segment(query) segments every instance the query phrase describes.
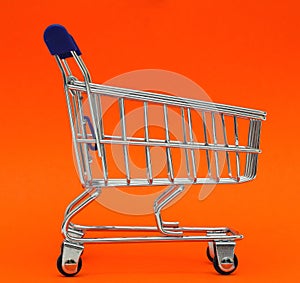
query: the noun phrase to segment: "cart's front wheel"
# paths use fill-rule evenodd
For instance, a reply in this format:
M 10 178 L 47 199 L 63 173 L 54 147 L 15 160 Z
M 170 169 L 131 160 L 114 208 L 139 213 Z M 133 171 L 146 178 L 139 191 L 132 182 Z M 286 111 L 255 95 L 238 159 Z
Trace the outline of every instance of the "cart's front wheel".
M 63 275 L 67 277 L 71 277 L 76 275 L 81 270 L 82 266 L 82 260 L 80 257 L 78 262 L 76 265 L 75 261 L 69 260 L 63 264 L 62 257 L 62 255 L 60 255 L 57 260 L 57 268 L 59 272 Z M 77 269 L 76 267 L 77 265 Z
M 210 252 L 210 248 L 208 247 L 207 246 L 206 253 L 207 257 L 210 262 L 213 262 L 214 258 L 211 254 Z
M 223 258 L 219 263 L 217 256 L 214 257 L 213 262 L 214 267 L 217 272 L 222 275 L 228 275 L 235 271 L 238 265 L 238 260 L 236 255 L 234 253 L 234 257 L 233 260 L 227 257 Z

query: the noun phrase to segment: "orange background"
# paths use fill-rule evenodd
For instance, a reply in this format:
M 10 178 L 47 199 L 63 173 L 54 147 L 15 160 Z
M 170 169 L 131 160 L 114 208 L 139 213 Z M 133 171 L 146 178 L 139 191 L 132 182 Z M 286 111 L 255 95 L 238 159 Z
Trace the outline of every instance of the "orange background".
M 24 281 L 29 282 L 77 281 L 82 282 L 256 282 L 264 281 L 281 282 L 299 282 L 299 246 L 297 237 L 299 232 L 299 149 L 298 118 L 300 49 L 299 1 L 169 1 L 165 0 L 119 1 L 12 1 L 1 2 L 1 133 L 1 176 L 2 184 L 0 192 L 1 240 L 0 276 L 2 282 Z M 215 225 L 229 225 L 241 231 L 246 238 L 238 243 L 236 252 L 239 259 L 239 267 L 232 276 L 224 277 L 217 275 L 205 255 L 206 244 L 192 243 L 98 245 L 88 246 L 83 257 L 83 268 L 79 276 L 73 279 L 64 278 L 58 274 L 55 264 L 61 242 L 60 225 L 65 207 L 81 190 L 73 164 L 70 135 L 61 77 L 53 59 L 44 45 L 42 37 L 44 29 L 51 23 L 62 23 L 73 34 L 96 81 L 101 82 L 128 71 L 153 68 L 173 71 L 189 77 L 203 87 L 214 101 L 260 109 L 268 111 L 268 119 L 263 125 L 261 147 L 264 153 L 260 156 L 258 177 L 255 181 L 238 186 L 219 187 L 205 200 L 199 203 L 197 190 L 191 189 L 183 199 L 165 212 L 172 219 L 179 219 L 186 224 Z M 87 217 L 107 224 L 128 223 L 151 223 L 152 217 L 125 217 L 109 211 L 97 205 Z

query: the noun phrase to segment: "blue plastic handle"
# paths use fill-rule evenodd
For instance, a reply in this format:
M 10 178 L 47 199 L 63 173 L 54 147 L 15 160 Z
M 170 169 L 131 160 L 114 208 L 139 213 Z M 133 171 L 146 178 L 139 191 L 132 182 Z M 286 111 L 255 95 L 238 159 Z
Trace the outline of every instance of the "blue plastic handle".
M 57 24 L 54 24 L 47 27 L 44 33 L 44 40 L 52 56 L 53 55 L 57 55 L 62 59 L 64 59 L 72 56 L 70 51 L 75 51 L 77 55 L 81 55 L 81 52 L 72 36 L 70 35 L 66 29 L 66 28 L 61 25 Z

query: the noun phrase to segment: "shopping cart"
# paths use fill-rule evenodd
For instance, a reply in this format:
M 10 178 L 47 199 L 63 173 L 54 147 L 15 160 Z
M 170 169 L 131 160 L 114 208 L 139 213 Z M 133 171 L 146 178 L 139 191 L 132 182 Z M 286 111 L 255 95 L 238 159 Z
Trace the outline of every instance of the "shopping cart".
M 181 227 L 178 222 L 167 222 L 162 220 L 161 211 L 183 192 L 185 187 L 198 184 L 236 184 L 253 180 L 257 172 L 261 123 L 266 117 L 266 113 L 261 111 L 177 97 L 169 95 L 109 86 L 92 83 L 91 77 L 81 57 L 81 52 L 72 37 L 62 25 L 51 25 L 45 30 L 44 39 L 50 52 L 55 58 L 63 77 L 74 150 L 78 174 L 84 191 L 67 206 L 62 225 L 62 231 L 64 238 L 57 264 L 58 269 L 64 276 L 73 276 L 81 270 L 82 264 L 81 256 L 84 249 L 84 244 L 97 243 L 189 241 L 208 241 L 207 256 L 218 273 L 226 275 L 232 273 L 237 267 L 238 261 L 234 252 L 236 241 L 242 239 L 242 235 L 230 228 L 224 227 Z M 115 187 L 135 187 L 157 186 L 167 187 L 156 199 L 153 206 L 156 226 L 91 226 L 72 223 L 73 217 L 97 199 L 103 189 Z M 142 110 L 143 131 L 141 136 L 128 134 L 127 110 L 134 103 Z M 130 152 L 131 148 L 142 149 L 138 158 L 143 158 L 145 166 L 144 175 L 135 177 L 131 170 Z M 159 174 L 154 172 L 151 150 L 155 148 L 163 149 L 166 159 L 165 171 Z M 150 112 L 161 110 L 163 136 L 151 130 Z M 121 148 L 123 160 L 121 176 L 113 167 L 113 159 L 109 156 L 115 147 Z M 133 236 L 114 237 L 110 236 L 92 237 L 86 235 L 92 232 L 118 231 L 126 234 L 138 232 Z M 172 134 L 171 112 L 177 113 L 181 122 L 175 125 L 182 133 L 179 137 Z M 105 98 L 115 102 L 109 109 L 117 112 L 106 117 L 103 108 Z M 118 117 L 120 131 L 116 133 L 106 132 L 113 120 Z M 177 168 L 177 150 L 183 154 L 183 173 L 179 174 Z M 74 74 L 81 76 L 83 79 L 77 79 Z M 93 166 L 98 163 L 97 171 Z M 140 236 L 141 232 L 148 235 Z

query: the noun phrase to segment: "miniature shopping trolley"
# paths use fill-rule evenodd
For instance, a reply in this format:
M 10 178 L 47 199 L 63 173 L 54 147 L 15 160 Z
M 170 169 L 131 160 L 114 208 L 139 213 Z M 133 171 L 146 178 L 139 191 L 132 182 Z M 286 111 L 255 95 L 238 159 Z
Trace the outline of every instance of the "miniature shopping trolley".
M 81 52 L 73 38 L 62 25 L 51 25 L 45 30 L 44 39 L 50 52 L 55 58 L 63 77 L 77 170 L 81 183 L 84 188 L 83 192 L 67 206 L 62 225 L 62 231 L 64 238 L 57 264 L 58 269 L 64 276 L 73 276 L 81 270 L 84 245 L 90 243 L 113 243 L 185 241 L 208 241 L 207 256 L 218 273 L 226 275 L 232 273 L 237 267 L 238 261 L 234 252 L 237 240 L 243 239 L 242 235 L 230 228 L 224 227 L 181 227 L 178 222 L 164 222 L 161 215 L 162 210 L 184 192 L 185 187 L 200 184 L 236 184 L 254 180 L 257 171 L 261 125 L 267 114 L 261 111 L 163 94 L 122 88 L 92 83 L 90 75 L 81 57 Z M 103 190 L 122 188 L 151 188 L 155 186 L 164 188 L 153 204 L 156 226 L 91 226 L 72 223 L 75 216 L 96 200 Z M 140 109 L 136 113 L 140 117 L 130 121 L 143 122 L 137 134 L 129 131 L 129 114 L 136 109 Z M 155 171 L 153 149 L 160 149 L 166 164 L 160 172 Z M 135 176 L 132 163 L 134 157 L 144 164 L 144 169 Z M 153 111 L 156 119 L 160 120 L 160 131 L 152 128 Z M 118 155 L 117 164 L 121 169 L 116 168 L 116 160 L 110 155 L 118 148 Z M 93 237 L 88 235 L 95 232 L 102 234 Z M 116 231 L 123 235 L 112 237 Z M 109 108 L 107 104 L 106 99 L 110 101 Z M 112 126 L 115 122 L 118 126 Z M 107 231 L 111 232 L 103 236 Z

